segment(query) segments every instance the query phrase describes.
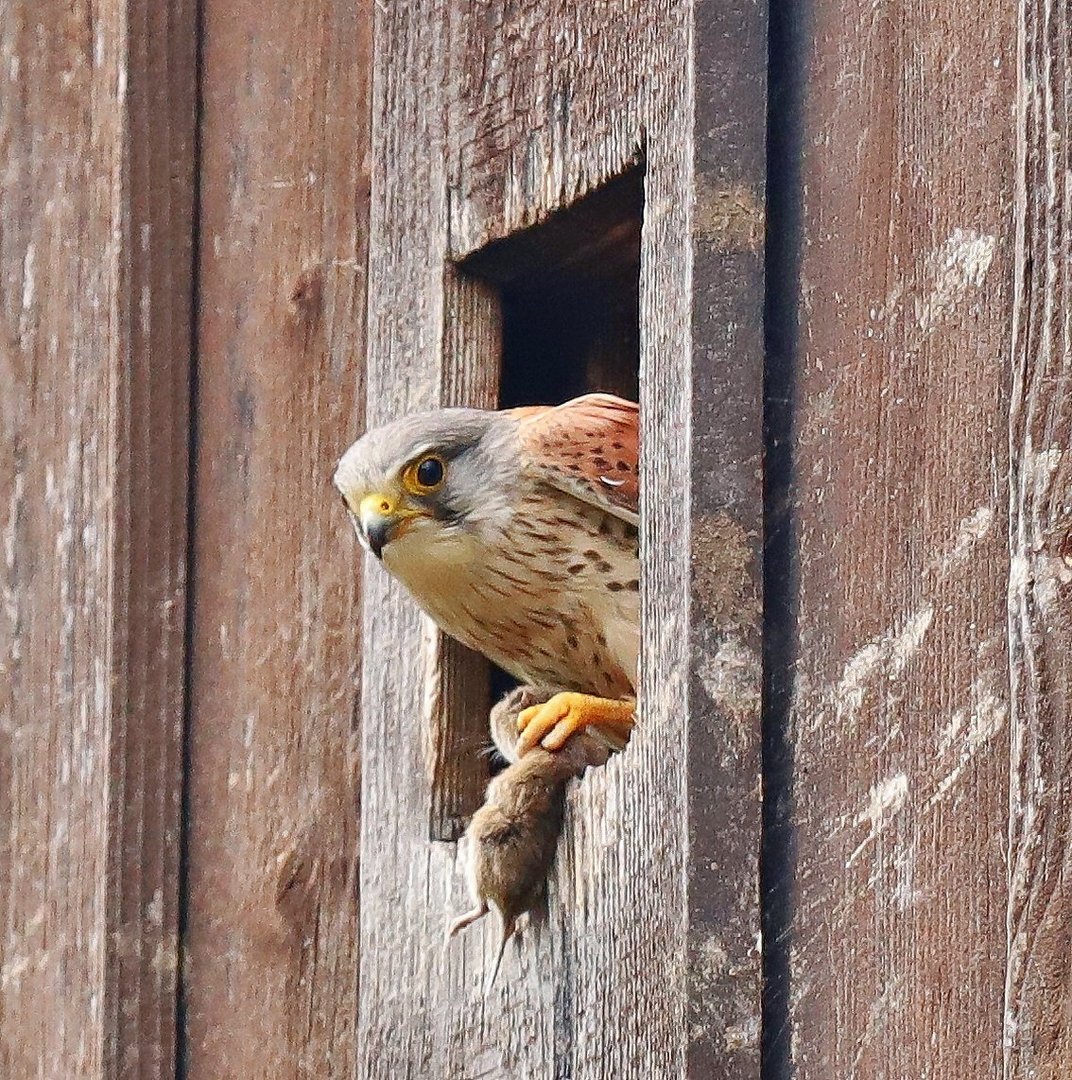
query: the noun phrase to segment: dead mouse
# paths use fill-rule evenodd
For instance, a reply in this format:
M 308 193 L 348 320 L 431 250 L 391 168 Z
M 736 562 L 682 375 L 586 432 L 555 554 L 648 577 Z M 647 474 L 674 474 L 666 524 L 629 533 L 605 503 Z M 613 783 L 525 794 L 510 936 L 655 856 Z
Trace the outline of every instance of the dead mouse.
M 491 712 L 491 726 L 496 745 L 512 763 L 489 784 L 485 803 L 475 814 L 467 830 L 469 888 L 475 906 L 452 923 L 447 939 L 487 914 L 493 904 L 502 920 L 502 937 L 487 989 L 494 983 L 506 945 L 516 929 L 518 918 L 536 905 L 552 865 L 564 821 L 566 783 L 592 766 L 604 765 L 611 751 L 601 739 L 583 732 L 572 737 L 560 750 L 552 752 L 536 747 L 515 761 L 516 717 L 521 710 L 549 698 L 530 688 L 521 687 L 508 694 Z

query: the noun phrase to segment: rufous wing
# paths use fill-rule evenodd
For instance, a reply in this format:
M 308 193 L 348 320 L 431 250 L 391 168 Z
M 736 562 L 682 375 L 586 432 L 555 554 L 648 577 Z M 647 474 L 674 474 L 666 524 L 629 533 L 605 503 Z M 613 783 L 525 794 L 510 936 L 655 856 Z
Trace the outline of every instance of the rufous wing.
M 639 410 L 637 404 L 608 394 L 595 393 L 582 396 L 553 407 L 517 409 L 521 449 L 526 469 L 548 484 L 585 502 L 602 508 L 633 524 L 639 521 Z

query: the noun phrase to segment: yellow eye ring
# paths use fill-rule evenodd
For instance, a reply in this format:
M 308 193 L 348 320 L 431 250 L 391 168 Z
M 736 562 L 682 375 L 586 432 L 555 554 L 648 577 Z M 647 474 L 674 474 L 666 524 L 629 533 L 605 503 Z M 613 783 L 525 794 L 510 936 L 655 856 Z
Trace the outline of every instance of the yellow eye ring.
M 442 486 L 446 478 L 446 465 L 442 458 L 434 454 L 428 454 L 407 466 L 403 473 L 403 482 L 406 488 L 411 494 L 426 495 L 436 492 Z

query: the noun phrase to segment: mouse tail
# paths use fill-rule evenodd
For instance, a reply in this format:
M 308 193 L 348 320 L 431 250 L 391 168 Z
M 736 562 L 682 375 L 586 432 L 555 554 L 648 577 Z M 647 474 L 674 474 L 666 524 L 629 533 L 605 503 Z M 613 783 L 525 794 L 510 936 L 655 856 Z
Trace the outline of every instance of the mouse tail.
M 490 991 L 497 977 L 501 964 L 507 943 L 514 934 L 516 927 L 516 917 L 507 918 L 503 914 L 502 919 L 502 931 L 499 946 L 491 974 L 485 986 L 485 994 Z

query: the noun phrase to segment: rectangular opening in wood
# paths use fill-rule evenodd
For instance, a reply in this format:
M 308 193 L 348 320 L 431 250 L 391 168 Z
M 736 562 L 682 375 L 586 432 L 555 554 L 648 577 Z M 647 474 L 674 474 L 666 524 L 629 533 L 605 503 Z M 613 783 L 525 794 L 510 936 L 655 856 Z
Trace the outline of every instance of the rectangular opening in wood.
M 643 170 L 638 166 L 537 225 L 491 244 L 448 269 L 444 345 L 444 403 L 508 407 L 533 404 L 556 404 L 589 391 L 605 391 L 638 400 L 640 235 L 643 218 Z M 489 706 L 515 684 L 510 676 L 457 644 L 443 639 L 437 643 L 432 725 L 434 743 L 430 832 L 433 839 L 455 840 L 481 801 L 495 762 L 487 753 Z

